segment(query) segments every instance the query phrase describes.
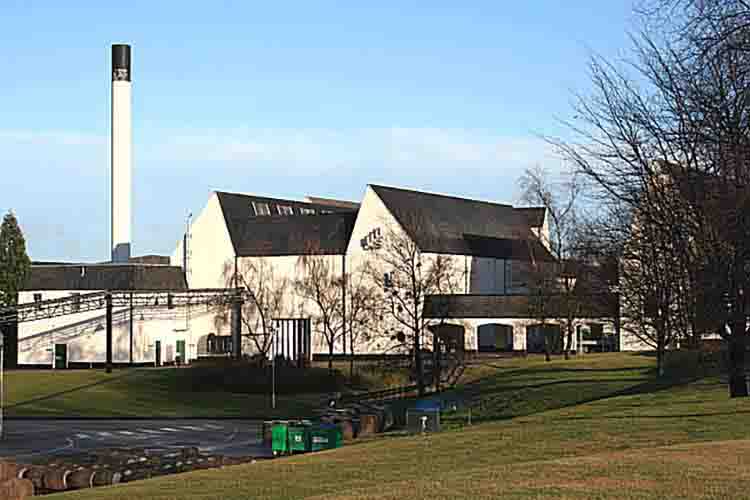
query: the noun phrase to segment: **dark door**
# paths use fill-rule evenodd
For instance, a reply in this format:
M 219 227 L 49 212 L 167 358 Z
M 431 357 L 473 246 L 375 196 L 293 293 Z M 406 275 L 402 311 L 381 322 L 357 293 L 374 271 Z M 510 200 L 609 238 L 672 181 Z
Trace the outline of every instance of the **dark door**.
M 186 347 L 185 340 L 177 340 L 176 343 L 176 347 L 177 355 L 179 358 L 180 363 L 184 363 L 187 361 L 186 356 Z
M 156 342 L 155 340 L 155 365 L 157 366 L 161 366 L 161 341 L 157 340 Z
M 55 344 L 55 350 L 54 369 L 62 369 L 67 368 L 67 344 Z

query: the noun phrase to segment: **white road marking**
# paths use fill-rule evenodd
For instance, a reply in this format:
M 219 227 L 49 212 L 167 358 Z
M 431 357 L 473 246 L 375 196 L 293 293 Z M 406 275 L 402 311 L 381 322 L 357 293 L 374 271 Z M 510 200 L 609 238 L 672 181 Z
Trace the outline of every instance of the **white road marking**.
M 185 430 L 196 431 L 205 431 L 205 429 L 199 427 L 191 426 L 181 426 L 180 428 Z

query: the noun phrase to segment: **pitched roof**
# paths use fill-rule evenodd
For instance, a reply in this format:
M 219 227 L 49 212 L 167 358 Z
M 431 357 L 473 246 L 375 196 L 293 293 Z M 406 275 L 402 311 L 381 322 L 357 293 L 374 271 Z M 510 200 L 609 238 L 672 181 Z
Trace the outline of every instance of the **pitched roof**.
M 318 254 L 345 254 L 356 216 L 356 212 L 321 215 L 256 217 L 251 219 L 227 221 L 227 225 L 234 244 L 236 255 L 241 257 L 254 256 L 272 256 Z
M 530 227 L 539 228 L 544 225 L 544 221 L 546 210 L 544 207 L 514 207 L 514 210 L 521 215 L 526 218 L 527 223 Z
M 187 288 L 183 272 L 181 267 L 156 265 L 130 264 L 82 264 L 78 265 L 32 265 L 29 277 L 23 289 L 27 291 L 38 290 L 183 290 Z
M 222 192 L 217 192 L 218 199 L 223 212 L 228 231 L 237 256 L 268 256 L 299 255 L 312 253 L 327 254 L 344 254 L 353 228 L 357 211 L 348 207 L 322 203 L 315 203 Z M 252 204 L 265 203 L 269 205 L 270 215 L 255 215 Z M 293 213 L 289 215 L 281 215 L 278 207 L 291 207 Z M 314 214 L 303 214 L 302 209 L 313 210 Z
M 306 196 L 305 201 L 309 203 L 335 207 L 356 210 L 358 209 L 360 205 L 359 203 L 346 200 L 342 200 L 319 197 L 310 196 Z
M 519 209 L 507 204 L 501 204 L 376 185 L 370 186 L 405 230 L 424 252 L 444 253 L 525 260 L 535 259 L 548 261 L 554 259 L 531 231 L 531 227 L 541 227 L 544 220 L 544 209 L 537 207 Z
M 529 300 L 529 295 L 486 295 L 457 294 L 453 295 L 430 295 L 425 298 L 423 313 L 424 317 L 437 319 L 446 318 L 530 318 L 532 309 Z M 591 300 L 580 300 L 581 309 L 576 316 L 580 318 L 596 318 L 615 317 L 617 312 L 617 297 L 613 294 L 599 295 L 591 296 Z M 551 296 L 549 300 L 549 307 L 552 315 L 555 308 L 561 306 L 560 296 Z

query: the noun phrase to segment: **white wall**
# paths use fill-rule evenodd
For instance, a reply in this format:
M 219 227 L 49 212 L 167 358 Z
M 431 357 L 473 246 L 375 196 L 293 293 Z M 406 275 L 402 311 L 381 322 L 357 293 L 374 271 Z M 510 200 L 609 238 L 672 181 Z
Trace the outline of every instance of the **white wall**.
M 635 324 L 631 324 L 626 316 L 622 320 L 622 324 L 619 342 L 619 349 L 622 351 L 655 351 L 655 346 L 653 343 L 645 341 L 633 332 L 640 327 Z
M 187 275 L 189 288 L 224 288 L 227 284 L 227 280 L 224 274 L 225 265 L 229 264 L 233 267 L 235 252 L 226 225 L 217 194 L 213 191 L 206 206 L 191 225 L 188 247 L 190 253 L 188 266 L 190 271 Z M 171 265 L 183 267 L 183 242 L 181 238 L 170 260 Z
M 311 318 L 313 321 L 311 326 L 312 330 L 311 344 L 313 353 L 327 353 L 328 349 L 325 337 L 321 334 L 322 326 L 318 320 L 320 315 L 318 306 L 313 302 L 300 297 L 294 286 L 295 280 L 303 279 L 306 270 L 299 255 L 292 256 L 244 257 L 238 258 L 238 266 L 241 273 L 250 265 L 263 266 L 267 269 L 272 269 L 274 286 L 285 286 L 284 301 L 278 316 L 290 318 Z M 341 276 L 343 268 L 343 255 L 321 255 L 310 258 L 323 259 L 335 276 Z M 335 344 L 335 352 L 340 353 L 342 349 L 340 341 Z M 252 352 L 256 350 L 251 340 L 246 352 Z M 246 325 L 243 325 L 243 334 L 249 333 Z
M 68 362 L 104 362 L 106 358 L 106 327 L 105 308 L 97 310 L 28 322 L 19 323 L 19 364 L 53 364 L 54 344 L 67 344 Z M 214 321 L 215 313 L 204 306 L 197 306 L 189 309 L 135 308 L 133 316 L 133 356 L 136 363 L 156 362 L 155 341 L 161 341 L 161 361 L 165 363 L 173 361 L 176 354 L 176 341 L 185 340 L 187 360 L 197 358 L 198 340 L 201 334 L 215 332 Z M 113 308 L 113 362 L 129 362 L 131 320 L 128 308 Z M 76 293 L 87 294 L 97 291 L 55 291 L 20 292 L 19 303 L 33 302 L 34 293 L 41 293 L 44 300 L 68 297 Z

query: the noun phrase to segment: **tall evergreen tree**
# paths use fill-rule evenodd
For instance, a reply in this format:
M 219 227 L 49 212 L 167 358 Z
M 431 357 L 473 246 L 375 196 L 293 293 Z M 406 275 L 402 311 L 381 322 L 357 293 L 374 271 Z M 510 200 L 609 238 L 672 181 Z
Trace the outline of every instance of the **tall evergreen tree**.
M 4 216 L 0 231 L 0 305 L 16 305 L 18 298 L 18 292 L 23 286 L 30 272 L 31 262 L 26 252 L 25 240 L 22 231 L 14 214 L 10 211 Z

